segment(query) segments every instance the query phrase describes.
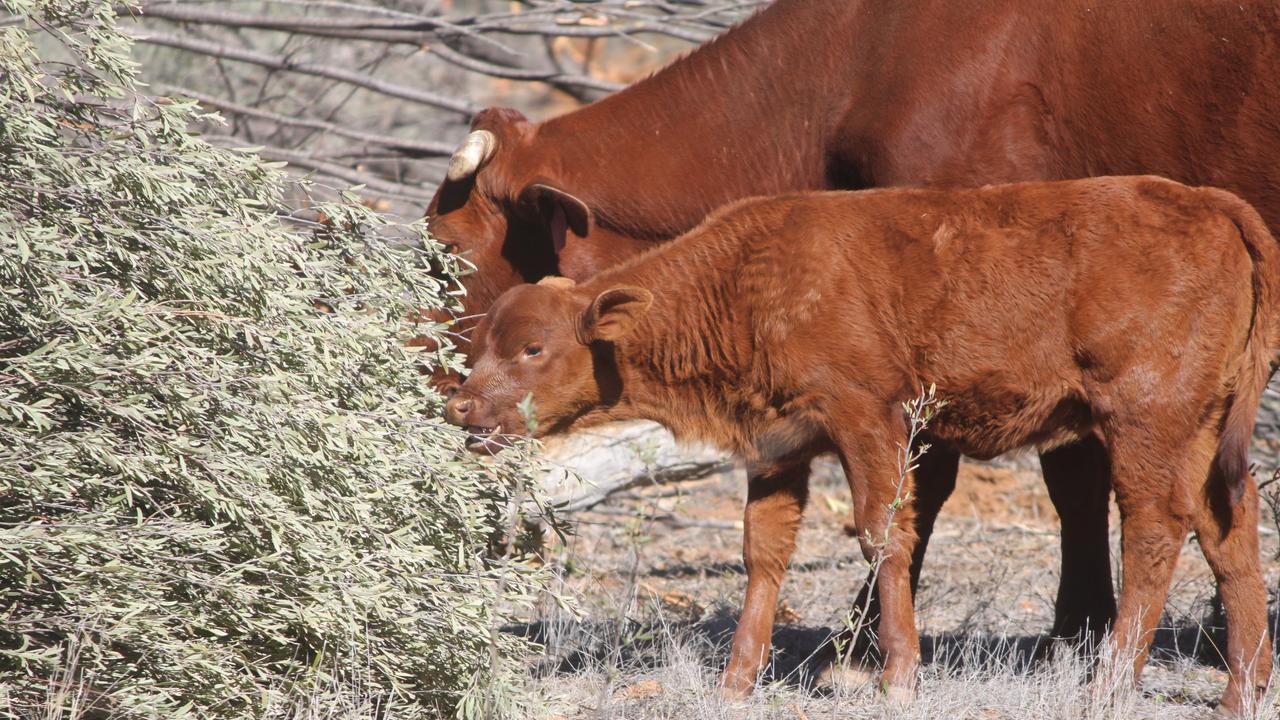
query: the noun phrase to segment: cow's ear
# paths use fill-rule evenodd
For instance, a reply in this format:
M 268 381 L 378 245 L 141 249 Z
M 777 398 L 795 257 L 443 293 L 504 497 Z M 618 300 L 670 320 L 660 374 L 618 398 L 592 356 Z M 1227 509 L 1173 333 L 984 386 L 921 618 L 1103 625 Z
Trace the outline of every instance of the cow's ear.
M 568 231 L 580 237 L 586 237 L 589 232 L 592 221 L 591 212 L 587 205 L 580 199 L 569 193 L 542 182 L 534 182 L 524 188 L 520 195 L 519 202 L 525 212 L 538 218 L 549 231 L 555 253 L 559 255 L 566 245 Z
M 636 287 L 616 287 L 600 293 L 592 302 L 584 314 L 582 321 L 583 335 L 587 341 L 598 341 L 613 342 L 628 334 L 648 311 L 653 301 L 653 295 L 647 290 Z

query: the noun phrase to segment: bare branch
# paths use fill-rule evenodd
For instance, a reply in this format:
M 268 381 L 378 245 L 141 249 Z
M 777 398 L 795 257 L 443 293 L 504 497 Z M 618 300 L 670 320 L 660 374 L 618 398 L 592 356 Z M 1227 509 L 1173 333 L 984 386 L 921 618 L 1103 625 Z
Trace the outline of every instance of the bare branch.
M 251 28 L 303 34 L 331 38 L 415 45 L 454 65 L 470 71 L 505 79 L 545 82 L 561 88 L 583 88 L 604 93 L 620 90 L 620 84 L 581 75 L 563 73 L 553 69 L 534 68 L 522 63 L 518 65 L 494 62 L 492 57 L 479 58 L 471 57 L 442 42 L 431 45 L 443 37 L 476 36 L 474 32 L 466 32 L 449 23 L 433 20 L 413 21 L 377 21 L 358 23 L 348 19 L 319 19 L 304 17 L 271 17 L 217 10 L 208 10 L 187 6 L 148 4 L 142 8 L 145 17 L 237 28 Z M 513 61 L 513 54 L 505 54 L 504 60 Z
M 567 109 L 561 93 L 584 103 L 623 87 L 614 77 L 595 75 L 604 63 L 635 63 L 636 55 L 621 45 L 632 44 L 657 60 L 679 48 L 666 37 L 694 44 L 709 40 L 764 0 L 530 0 L 509 4 L 456 3 L 463 7 L 487 7 L 464 15 L 440 13 L 437 3 L 374 3 L 367 0 L 258 0 L 254 3 L 213 0 L 116 0 L 115 11 L 137 42 L 157 47 L 161 60 L 144 68 L 147 78 L 163 90 L 193 97 L 208 109 L 222 111 L 233 123 L 219 144 L 264 147 L 260 154 L 327 177 L 332 183 L 355 182 L 398 203 L 397 212 L 419 212 L 443 169 L 429 160 L 451 156 L 465 119 L 479 110 L 480 98 L 499 97 L 535 116 Z M 579 55 L 581 42 L 550 44 L 558 38 L 600 38 Z M 0 26 L 25 20 L 0 14 Z

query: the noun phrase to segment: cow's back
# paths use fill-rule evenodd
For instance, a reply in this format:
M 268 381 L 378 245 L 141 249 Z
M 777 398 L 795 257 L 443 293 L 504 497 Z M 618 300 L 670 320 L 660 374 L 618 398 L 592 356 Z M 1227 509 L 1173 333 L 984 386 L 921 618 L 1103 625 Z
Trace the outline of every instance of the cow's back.
M 1254 204 L 1273 229 L 1280 227 L 1280 72 L 1280 5 L 1270 0 L 1171 0 L 1155 3 L 1072 0 L 1050 4 L 1003 0 L 959 3 L 867 3 L 869 33 L 859 41 L 858 62 L 876 69 L 852 96 L 835 150 L 846 173 L 844 184 L 855 187 L 900 185 L 977 186 L 989 183 L 1155 173 L 1189 184 L 1224 186 Z

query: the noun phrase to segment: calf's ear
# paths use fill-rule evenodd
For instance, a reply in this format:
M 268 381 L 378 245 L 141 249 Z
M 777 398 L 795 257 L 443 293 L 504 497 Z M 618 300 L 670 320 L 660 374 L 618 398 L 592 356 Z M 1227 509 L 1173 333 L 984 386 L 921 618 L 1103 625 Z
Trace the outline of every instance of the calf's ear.
M 600 293 L 592 302 L 584 314 L 582 321 L 583 335 L 587 341 L 599 341 L 614 342 L 629 333 L 650 308 L 654 297 L 649 291 L 639 287 L 616 287 Z
M 539 219 L 549 232 L 553 249 L 556 255 L 560 254 L 566 245 L 568 232 L 572 232 L 579 237 L 586 237 L 590 230 L 592 218 L 590 209 L 582 200 L 571 194 L 543 182 L 532 182 L 521 191 L 519 202 L 524 214 Z

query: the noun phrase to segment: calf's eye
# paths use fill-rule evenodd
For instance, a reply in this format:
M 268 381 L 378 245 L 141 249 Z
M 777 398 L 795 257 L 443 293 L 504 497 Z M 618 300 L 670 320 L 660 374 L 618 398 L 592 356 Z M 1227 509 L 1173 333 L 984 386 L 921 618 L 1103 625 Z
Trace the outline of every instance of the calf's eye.
M 536 357 L 542 353 L 542 345 L 536 344 L 531 344 L 525 347 L 524 354 L 527 357 Z

